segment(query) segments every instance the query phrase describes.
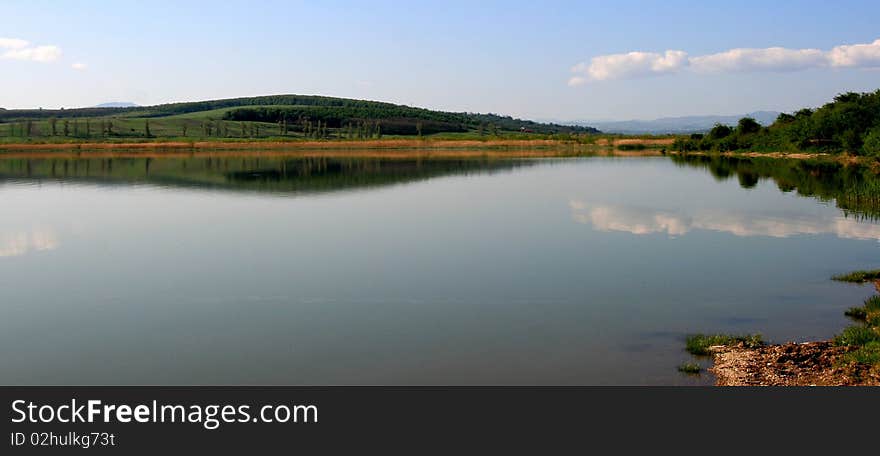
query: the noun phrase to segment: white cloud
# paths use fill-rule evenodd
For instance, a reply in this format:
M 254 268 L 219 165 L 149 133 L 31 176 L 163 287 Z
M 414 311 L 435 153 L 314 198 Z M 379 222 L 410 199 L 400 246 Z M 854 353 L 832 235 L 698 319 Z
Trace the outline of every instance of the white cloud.
M 0 58 L 31 61 L 44 63 L 53 62 L 59 59 L 63 55 L 60 47 L 52 45 L 45 45 L 35 46 L 25 40 L 13 38 L 0 38 Z
M 71 68 L 73 69 L 83 71 L 81 70 L 85 70 L 88 68 L 87 64 L 79 62 L 71 64 Z
M 697 71 L 710 72 L 783 71 L 795 71 L 824 66 L 828 63 L 827 54 L 817 49 L 789 49 L 778 47 L 761 49 L 734 49 L 720 53 L 694 57 L 690 61 L 692 67 Z
M 699 73 L 750 72 L 778 72 L 797 71 L 816 68 L 871 68 L 880 67 L 880 38 L 872 43 L 837 46 L 828 51 L 816 49 L 791 49 L 780 47 L 756 48 L 737 48 L 718 53 L 691 57 L 686 52 L 677 50 L 668 50 L 662 54 L 650 52 L 633 52 L 593 57 L 590 61 L 577 64 L 571 70 L 573 74 L 569 80 L 569 86 L 577 86 L 593 81 L 642 77 L 676 72 L 688 68 Z
M 876 39 L 873 43 L 867 44 L 843 45 L 833 48 L 829 53 L 829 59 L 832 66 L 839 67 L 880 67 L 880 39 Z
M 20 49 L 29 46 L 29 42 L 20 39 L 6 38 L 0 38 L 0 48 L 7 49 Z
M 623 54 L 617 54 L 594 57 L 589 64 L 584 62 L 574 66 L 571 71 L 576 74 L 569 81 L 569 85 L 579 85 L 591 80 L 599 81 L 603 80 L 629 78 L 675 72 L 688 65 L 687 52 L 675 50 L 668 50 L 663 54 L 647 52 L 631 52 Z

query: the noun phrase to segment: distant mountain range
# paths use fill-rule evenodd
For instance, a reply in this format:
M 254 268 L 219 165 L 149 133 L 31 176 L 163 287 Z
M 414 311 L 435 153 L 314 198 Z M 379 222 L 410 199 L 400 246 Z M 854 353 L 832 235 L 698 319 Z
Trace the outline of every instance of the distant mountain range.
M 93 107 L 100 108 L 118 108 L 135 107 L 140 106 L 131 102 L 108 102 L 106 103 L 99 104 Z
M 715 115 L 672 117 L 668 117 L 651 120 L 601 121 L 579 121 L 574 123 L 580 125 L 588 125 L 607 133 L 634 134 L 674 134 L 700 132 L 708 131 L 717 123 L 729 125 L 734 125 L 743 117 L 752 117 L 764 126 L 772 123 L 780 113 L 775 111 L 757 111 L 740 115 Z

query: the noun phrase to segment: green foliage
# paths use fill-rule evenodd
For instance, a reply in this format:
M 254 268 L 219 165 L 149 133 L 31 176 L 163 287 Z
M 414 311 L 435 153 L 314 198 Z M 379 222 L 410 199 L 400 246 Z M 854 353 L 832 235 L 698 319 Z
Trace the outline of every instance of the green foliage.
M 742 135 L 753 134 L 759 132 L 762 126 L 753 118 L 749 117 L 745 117 L 739 120 L 736 132 L 738 135 Z
M 844 329 L 844 331 L 833 339 L 834 344 L 838 346 L 861 346 L 871 342 L 876 342 L 880 341 L 880 335 L 875 328 L 861 325 L 853 325 Z
M 875 295 L 865 300 L 864 304 L 860 307 L 853 307 L 845 311 L 845 315 L 854 319 L 867 322 L 869 326 L 876 326 L 880 321 L 880 295 Z
M 693 334 L 686 337 L 686 350 L 693 355 L 706 355 L 710 354 L 709 347 L 723 345 L 741 344 L 748 348 L 754 348 L 762 346 L 766 343 L 760 334 L 748 335 L 738 335 L 716 334 L 712 335 L 698 334 Z
M 867 156 L 880 157 L 880 125 L 873 127 L 866 135 L 863 144 L 863 148 Z
M 791 114 L 780 114 L 772 125 L 764 129 L 752 118 L 742 118 L 735 129 L 722 125 L 717 125 L 703 138 L 677 141 L 673 149 L 685 152 L 695 150 L 722 152 L 740 150 L 775 151 L 795 150 L 838 153 L 846 152 L 858 155 L 880 156 L 880 90 L 869 93 L 846 93 L 836 96 L 833 101 L 815 110 L 803 109 Z
M 690 362 L 685 362 L 678 366 L 678 371 L 683 373 L 690 374 L 698 374 L 702 371 L 702 367 L 698 363 Z
M 875 270 L 862 270 L 850 272 L 850 273 L 832 276 L 832 280 L 845 282 L 858 283 L 863 283 L 872 280 L 880 279 L 880 269 Z
M 714 127 L 709 131 L 708 138 L 711 140 L 719 140 L 727 137 L 733 133 L 733 129 L 726 125 L 716 123 Z
M 842 355 L 839 362 L 845 364 L 850 363 L 858 363 L 870 365 L 880 365 L 880 342 L 876 341 L 872 341 L 867 343 L 856 350 Z
M 526 130 L 539 134 L 555 134 L 564 133 L 595 134 L 598 130 L 588 127 L 533 122 L 495 114 L 485 114 L 446 112 L 373 101 L 317 96 L 289 95 L 240 98 L 128 108 L 91 108 L 56 110 L 0 110 L 0 122 L 44 120 L 59 118 L 113 118 L 120 122 L 126 119 L 175 117 L 214 121 L 218 118 L 236 121 L 281 124 L 277 132 L 285 136 L 292 130 L 305 133 L 306 137 L 320 139 L 334 137 L 332 129 L 343 129 L 352 124 L 361 126 L 358 138 L 365 139 L 386 135 L 418 135 L 416 124 L 420 122 L 425 135 L 443 132 L 467 132 L 491 123 L 497 131 L 518 132 Z M 201 128 L 206 136 L 229 136 L 228 128 L 214 125 Z M 260 126 L 248 126 L 247 132 L 241 131 L 241 137 L 258 137 Z M 162 134 L 159 128 L 152 129 L 151 134 L 157 136 L 177 136 L 181 130 L 178 124 L 171 134 Z M 304 130 L 306 121 L 311 123 L 306 134 Z M 335 137 L 344 136 L 341 131 L 337 131 Z M 283 124 L 284 120 L 289 123 L 286 130 Z

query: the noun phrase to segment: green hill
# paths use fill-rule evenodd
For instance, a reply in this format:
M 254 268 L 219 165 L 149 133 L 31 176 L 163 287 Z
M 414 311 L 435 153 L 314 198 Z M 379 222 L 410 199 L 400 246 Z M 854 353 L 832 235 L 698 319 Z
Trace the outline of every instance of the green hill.
M 215 137 L 226 138 L 253 138 L 280 137 L 326 139 L 354 139 L 379 138 L 383 135 L 414 136 L 442 134 L 465 136 L 496 135 L 513 132 L 531 135 L 592 134 L 600 132 L 590 127 L 542 123 L 493 114 L 438 111 L 383 102 L 331 97 L 299 95 L 278 95 L 130 107 L 100 107 L 52 110 L 0 110 L 0 138 L 35 138 L 78 139 Z

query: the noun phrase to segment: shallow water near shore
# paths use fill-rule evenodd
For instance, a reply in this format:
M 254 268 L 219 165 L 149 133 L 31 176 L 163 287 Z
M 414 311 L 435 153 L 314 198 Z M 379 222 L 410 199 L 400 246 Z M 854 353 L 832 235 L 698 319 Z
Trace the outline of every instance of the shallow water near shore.
M 848 324 L 842 312 L 873 293 L 873 288 L 832 282 L 830 275 L 880 265 L 880 227 L 870 173 L 834 165 L 716 158 L 596 157 L 554 159 L 448 158 L 263 157 L 230 153 L 195 157 L 0 158 L 0 307 L 0 384 L 383 384 L 406 385 L 487 384 L 587 385 L 707 384 L 712 378 L 680 375 L 675 367 L 691 358 L 682 350 L 687 332 L 761 333 L 771 342 L 827 339 Z

